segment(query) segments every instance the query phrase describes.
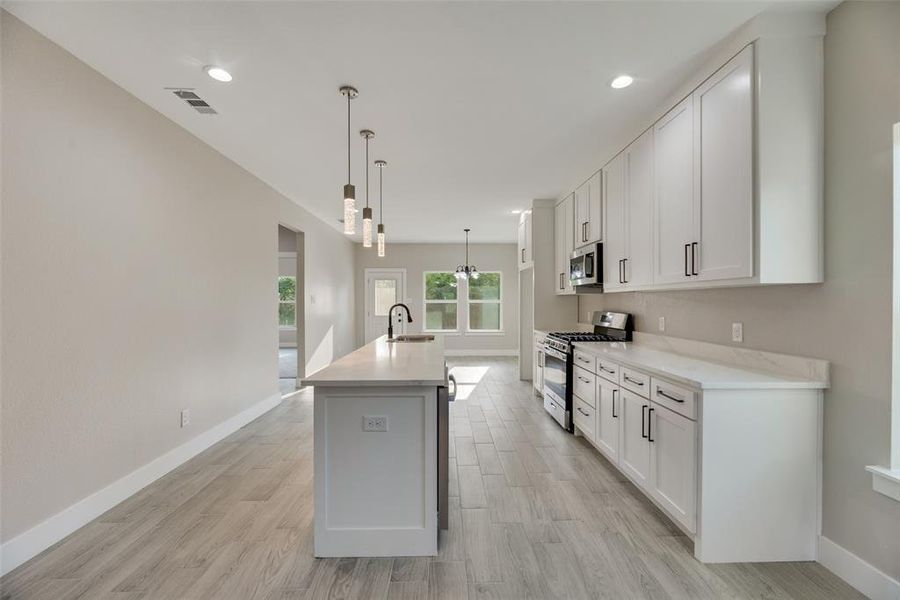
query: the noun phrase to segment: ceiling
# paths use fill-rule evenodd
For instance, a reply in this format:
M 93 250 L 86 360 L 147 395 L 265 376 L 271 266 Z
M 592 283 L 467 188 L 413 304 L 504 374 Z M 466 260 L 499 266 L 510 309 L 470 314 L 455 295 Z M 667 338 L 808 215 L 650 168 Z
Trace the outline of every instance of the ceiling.
M 361 91 L 352 108 L 353 179 L 358 199 L 365 203 L 364 143 L 357 132 L 364 127 L 376 131 L 369 157 L 389 162 L 384 172 L 385 223 L 389 241 L 462 242 L 462 227 L 472 227 L 472 242 L 515 241 L 517 218 L 509 213 L 536 198 L 555 198 L 572 189 L 610 158 L 625 135 L 633 132 L 699 63 L 714 44 L 771 4 L 766 2 L 419 2 L 60 2 L 9 2 L 4 7 L 55 42 L 282 193 L 338 229 L 346 171 L 346 106 L 337 89 L 348 82 Z M 221 114 L 214 116 L 197 114 L 165 87 L 192 87 Z M 201 69 L 208 64 L 222 65 L 234 75 L 231 84 L 212 81 Z M 635 84 L 623 90 L 610 89 L 610 80 L 622 72 L 635 76 Z M 371 200 L 377 208 L 377 169 L 371 168 Z

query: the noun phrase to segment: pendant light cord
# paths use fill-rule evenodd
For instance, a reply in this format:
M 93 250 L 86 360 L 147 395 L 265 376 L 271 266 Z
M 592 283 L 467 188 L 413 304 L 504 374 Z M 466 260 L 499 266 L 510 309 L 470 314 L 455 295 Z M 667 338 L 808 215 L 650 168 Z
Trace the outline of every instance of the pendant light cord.
M 347 94 L 347 137 L 348 141 L 347 145 L 348 163 L 348 184 L 352 183 L 351 182 L 351 151 L 350 147 L 351 141 L 351 119 L 350 110 L 351 94 L 349 91 Z
M 379 167 L 379 205 L 380 203 L 379 212 L 379 224 L 383 224 L 383 167 Z
M 366 196 L 366 208 L 369 208 L 369 136 L 367 135 L 365 139 L 366 141 Z

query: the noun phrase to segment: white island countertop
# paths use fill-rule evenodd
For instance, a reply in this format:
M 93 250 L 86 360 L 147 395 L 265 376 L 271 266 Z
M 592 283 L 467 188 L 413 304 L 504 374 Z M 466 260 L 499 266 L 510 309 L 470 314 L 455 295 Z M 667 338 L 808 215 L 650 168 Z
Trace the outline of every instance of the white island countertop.
M 757 389 L 824 389 L 829 387 L 827 381 L 794 377 L 731 365 L 718 363 L 635 343 L 609 342 L 574 343 L 576 349 L 609 359 L 611 361 L 642 370 L 652 375 L 656 375 L 697 388 L 714 390 Z
M 445 360 L 443 339 L 438 335 L 434 341 L 424 342 L 387 342 L 387 336 L 381 336 L 372 342 L 337 360 L 328 366 L 303 379 L 303 385 L 320 386 L 445 386 Z

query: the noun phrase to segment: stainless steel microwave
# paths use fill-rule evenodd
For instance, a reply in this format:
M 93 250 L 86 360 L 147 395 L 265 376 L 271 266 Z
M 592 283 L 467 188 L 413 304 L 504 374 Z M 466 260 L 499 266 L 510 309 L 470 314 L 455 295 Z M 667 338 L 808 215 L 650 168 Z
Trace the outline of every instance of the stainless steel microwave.
M 569 277 L 572 285 L 585 291 L 602 291 L 603 280 L 602 265 L 602 243 L 587 245 L 577 249 L 572 253 L 569 263 Z

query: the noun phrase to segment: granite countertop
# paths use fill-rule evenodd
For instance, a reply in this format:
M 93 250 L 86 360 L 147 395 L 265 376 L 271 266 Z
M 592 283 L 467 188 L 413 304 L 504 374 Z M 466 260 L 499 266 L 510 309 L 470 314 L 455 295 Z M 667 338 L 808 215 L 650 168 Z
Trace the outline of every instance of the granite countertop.
M 387 342 L 387 336 L 381 336 L 372 342 L 335 361 L 328 366 L 303 379 L 303 385 L 325 386 L 445 386 L 445 362 L 443 337 L 439 336 L 432 342 Z
M 753 389 L 825 389 L 829 387 L 826 381 L 787 376 L 782 374 L 746 368 L 734 365 L 723 364 L 634 343 L 608 342 L 574 343 L 575 349 L 602 357 L 626 366 L 630 366 L 675 382 L 702 389 L 716 390 Z

